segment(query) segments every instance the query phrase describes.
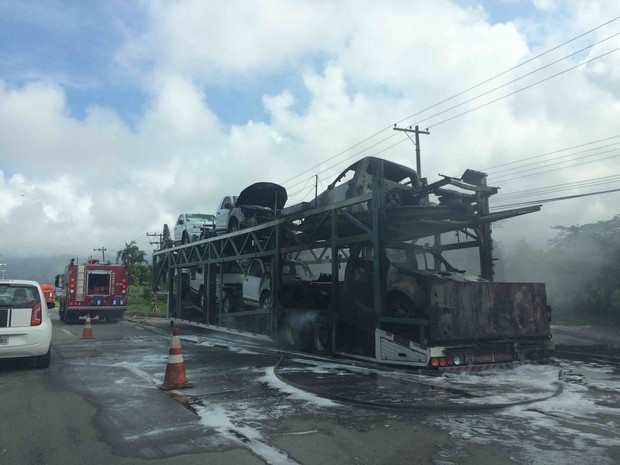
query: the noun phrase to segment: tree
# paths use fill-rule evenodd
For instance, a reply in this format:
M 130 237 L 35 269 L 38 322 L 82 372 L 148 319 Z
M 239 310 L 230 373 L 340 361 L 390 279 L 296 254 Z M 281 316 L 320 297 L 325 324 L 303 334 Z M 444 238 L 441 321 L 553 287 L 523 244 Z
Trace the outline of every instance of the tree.
M 602 316 L 606 319 L 620 322 L 620 214 L 610 220 L 568 227 L 562 226 L 553 227 L 560 232 L 553 242 L 554 246 L 549 253 L 549 262 L 560 286 L 562 298 L 557 301 L 559 308 L 568 312 Z
M 164 224 L 162 238 L 161 249 L 167 249 L 172 247 L 173 245 L 173 240 L 172 240 L 169 228 L 167 224 Z
M 129 284 L 144 284 L 148 279 L 147 277 L 149 273 L 149 267 L 142 264 L 148 264 L 146 257 L 146 252 L 140 250 L 134 240 L 129 243 L 125 243 L 125 248 L 117 252 L 116 263 L 122 262 L 128 266 L 129 280 Z
M 117 252 L 116 264 L 120 262 L 129 266 L 145 263 L 146 264 L 148 263 L 146 259 L 146 252 L 140 250 L 138 246 L 134 240 L 129 243 L 125 243 L 125 248 Z

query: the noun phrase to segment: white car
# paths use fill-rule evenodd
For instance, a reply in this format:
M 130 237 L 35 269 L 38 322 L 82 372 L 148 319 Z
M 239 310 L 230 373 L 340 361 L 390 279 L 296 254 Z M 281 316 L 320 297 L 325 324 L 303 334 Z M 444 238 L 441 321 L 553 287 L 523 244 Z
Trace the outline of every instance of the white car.
M 175 225 L 174 232 L 174 236 L 173 240 L 175 245 L 197 241 L 204 235 L 203 231 L 212 231 L 215 223 L 215 216 L 210 214 L 194 213 L 182 213 L 179 217 Z
M 37 367 L 42 368 L 49 367 L 51 359 L 51 347 L 52 325 L 44 295 L 38 283 L 34 281 L 18 280 L 0 280 L 0 358 L 18 358 L 29 357 L 35 360 Z

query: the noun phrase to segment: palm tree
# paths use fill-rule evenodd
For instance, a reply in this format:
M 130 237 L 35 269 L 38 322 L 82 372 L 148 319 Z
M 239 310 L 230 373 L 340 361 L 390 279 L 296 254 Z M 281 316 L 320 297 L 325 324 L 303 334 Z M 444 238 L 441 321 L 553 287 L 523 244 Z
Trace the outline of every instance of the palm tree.
M 138 246 L 134 240 L 129 243 L 125 243 L 125 248 L 117 252 L 116 264 L 120 262 L 119 261 L 131 267 L 131 266 L 144 263 L 144 265 L 148 263 L 146 259 L 146 252 L 140 250 Z
M 141 264 L 148 264 L 146 257 L 146 252 L 140 250 L 135 241 L 131 241 L 130 243 L 125 243 L 125 248 L 117 252 L 116 263 L 122 262 L 124 264 L 128 266 L 128 280 L 131 285 L 137 284 L 139 285 L 144 284 L 145 278 L 150 267 Z

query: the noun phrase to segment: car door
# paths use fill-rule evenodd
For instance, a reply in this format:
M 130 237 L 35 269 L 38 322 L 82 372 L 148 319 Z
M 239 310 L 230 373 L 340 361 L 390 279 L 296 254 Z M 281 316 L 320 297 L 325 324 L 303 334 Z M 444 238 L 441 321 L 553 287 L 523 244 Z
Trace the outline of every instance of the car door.
M 258 305 L 259 301 L 259 296 L 260 286 L 264 272 L 264 266 L 261 260 L 255 258 L 251 263 L 244 278 L 243 287 L 243 299 L 245 303 L 252 305 Z
M 223 200 L 216 213 L 215 223 L 217 232 L 227 231 L 228 227 L 228 221 L 229 217 L 233 204 L 231 196 L 226 196 Z
M 185 221 L 184 214 L 181 214 L 178 219 L 175 225 L 174 230 L 174 242 L 176 243 L 180 243 L 182 239 L 182 235 L 185 228 Z

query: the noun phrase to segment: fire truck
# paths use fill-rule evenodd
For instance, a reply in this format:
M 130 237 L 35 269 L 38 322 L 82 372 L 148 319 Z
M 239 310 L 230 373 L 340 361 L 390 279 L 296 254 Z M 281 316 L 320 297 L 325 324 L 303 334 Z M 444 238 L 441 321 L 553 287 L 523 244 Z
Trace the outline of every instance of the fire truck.
M 43 291 L 47 305 L 48 309 L 54 308 L 55 306 L 55 289 L 53 285 L 49 284 L 40 284 L 41 290 Z
M 118 265 L 93 259 L 78 265 L 73 259 L 66 267 L 63 275 L 57 275 L 55 279 L 55 286 L 63 288 L 63 294 L 60 300 L 59 315 L 61 320 L 66 323 L 75 321 L 90 314 L 91 318 L 97 317 L 101 320 L 113 323 L 123 319 L 127 306 L 128 265 Z

